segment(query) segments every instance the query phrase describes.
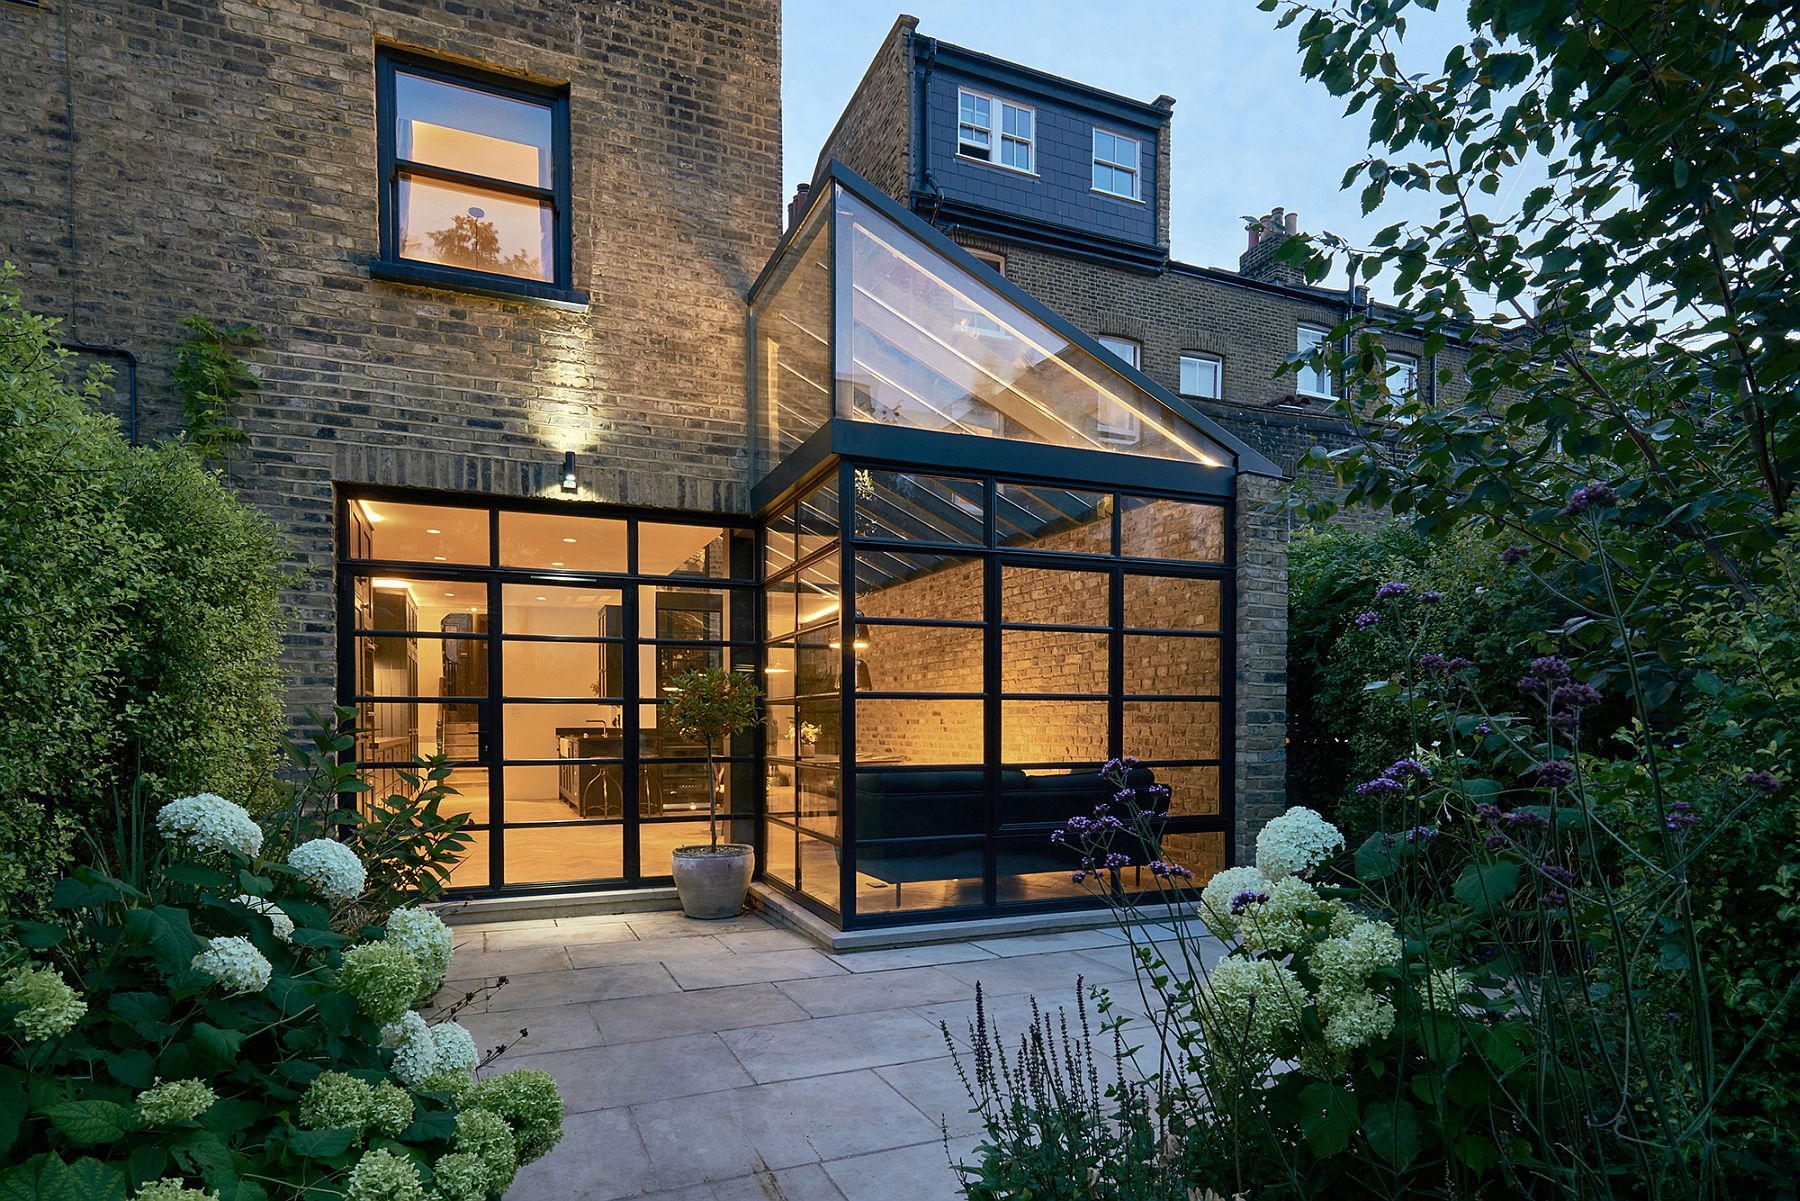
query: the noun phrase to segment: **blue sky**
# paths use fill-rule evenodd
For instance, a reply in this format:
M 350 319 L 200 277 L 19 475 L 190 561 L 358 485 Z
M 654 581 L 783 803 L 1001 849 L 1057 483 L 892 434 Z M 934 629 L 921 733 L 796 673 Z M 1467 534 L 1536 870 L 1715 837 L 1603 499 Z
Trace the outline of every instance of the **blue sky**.
M 1164 92 L 1176 98 L 1173 127 L 1172 253 L 1178 260 L 1233 268 L 1246 243 L 1241 217 L 1280 205 L 1299 213 L 1303 228 L 1365 236 L 1406 210 L 1361 217 L 1356 193 L 1338 191 L 1343 171 L 1360 157 L 1365 143 L 1363 118 L 1345 118 L 1342 103 L 1299 75 L 1294 30 L 1275 30 L 1275 15 L 1259 12 L 1253 0 L 1111 0 L 1100 3 L 1032 3 L 1025 0 L 904 0 L 905 9 L 877 0 L 784 0 L 784 140 L 787 188 L 810 175 L 818 150 L 899 11 L 918 15 L 922 33 L 1147 101 Z M 1436 69 L 1446 48 L 1467 35 L 1459 4 L 1449 0 L 1439 15 L 1416 14 L 1408 38 L 1413 69 Z M 1416 215 L 1431 215 L 1430 202 L 1411 207 Z

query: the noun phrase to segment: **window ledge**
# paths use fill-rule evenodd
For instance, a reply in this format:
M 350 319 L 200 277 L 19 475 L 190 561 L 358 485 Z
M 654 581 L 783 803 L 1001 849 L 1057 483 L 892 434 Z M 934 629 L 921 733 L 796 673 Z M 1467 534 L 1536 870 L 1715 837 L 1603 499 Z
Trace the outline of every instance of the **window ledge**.
M 378 260 L 370 263 L 371 278 L 392 282 L 429 287 L 536 304 L 568 311 L 587 312 L 590 297 L 585 292 L 561 288 L 538 281 L 511 278 L 411 261 Z

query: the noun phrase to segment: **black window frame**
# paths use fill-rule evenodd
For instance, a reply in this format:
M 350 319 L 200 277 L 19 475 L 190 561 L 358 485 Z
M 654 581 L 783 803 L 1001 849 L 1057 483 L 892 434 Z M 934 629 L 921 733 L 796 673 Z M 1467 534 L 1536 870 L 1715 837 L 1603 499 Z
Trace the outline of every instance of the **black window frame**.
M 547 85 L 392 48 L 376 48 L 376 105 L 379 184 L 379 253 L 371 266 L 372 277 L 576 308 L 586 307 L 588 295 L 573 288 L 569 88 L 565 85 Z M 551 109 L 552 187 L 543 188 L 398 158 L 395 77 L 398 71 Z M 533 201 L 549 202 L 553 210 L 553 262 L 550 282 L 402 258 L 399 245 L 399 185 L 403 174 L 472 186 Z

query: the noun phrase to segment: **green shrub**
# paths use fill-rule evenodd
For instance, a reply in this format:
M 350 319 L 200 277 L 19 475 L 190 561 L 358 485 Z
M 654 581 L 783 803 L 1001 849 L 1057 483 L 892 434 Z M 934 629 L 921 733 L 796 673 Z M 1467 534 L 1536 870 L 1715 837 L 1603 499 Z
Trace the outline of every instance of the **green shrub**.
M 57 347 L 53 322 L 26 311 L 0 268 L 0 908 L 41 903 L 81 829 L 109 823 L 113 801 L 140 780 L 147 796 L 166 798 L 207 788 L 246 798 L 256 810 L 274 803 L 272 781 L 283 729 L 278 674 L 280 551 L 271 524 L 235 499 L 185 444 L 130 448 L 114 421 L 95 412 L 102 377 L 69 382 L 70 356 Z
M 147 854 L 113 847 L 112 859 L 144 866 L 132 881 L 80 866 L 56 887 L 50 922 L 8 922 L 12 951 L 0 970 L 0 1196 L 26 1198 L 215 1197 L 247 1201 L 292 1201 L 323 1197 L 445 1196 L 474 1201 L 503 1193 L 518 1165 L 544 1153 L 561 1138 L 562 1101 L 545 1073 L 521 1071 L 471 1083 L 479 1056 L 471 1035 L 452 1021 L 430 1023 L 407 1007 L 422 967 L 378 927 L 341 928 L 356 899 L 325 896 L 299 871 L 271 854 L 246 811 L 216 796 L 198 796 L 119 823 L 121 829 L 161 831 L 161 844 Z
M 1430 736 L 1421 736 L 1410 707 L 1390 693 L 1369 690 L 1371 681 L 1397 678 L 1409 652 L 1432 651 L 1471 659 L 1477 681 L 1495 688 L 1509 687 L 1516 676 L 1517 649 L 1562 620 L 1530 578 L 1498 564 L 1493 546 L 1467 533 L 1428 540 L 1397 524 L 1374 531 L 1325 528 L 1297 535 L 1290 547 L 1289 628 L 1289 799 L 1327 815 L 1356 840 L 1384 824 L 1378 803 L 1356 795 L 1353 787 L 1399 758 L 1413 756 Z M 1359 628 L 1357 617 L 1374 609 L 1376 589 L 1388 581 L 1406 582 L 1414 598 L 1431 591 L 1443 594 L 1435 603 L 1410 605 L 1404 615 L 1389 610 L 1371 627 Z

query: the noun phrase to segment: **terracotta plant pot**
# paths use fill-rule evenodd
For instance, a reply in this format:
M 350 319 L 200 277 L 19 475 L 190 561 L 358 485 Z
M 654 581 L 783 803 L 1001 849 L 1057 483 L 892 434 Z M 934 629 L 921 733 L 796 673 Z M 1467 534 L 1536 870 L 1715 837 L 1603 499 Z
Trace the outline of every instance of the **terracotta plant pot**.
M 692 919 L 717 920 L 735 917 L 742 911 L 754 864 L 753 847 L 743 844 L 722 843 L 717 846 L 698 845 L 675 848 L 672 854 L 672 873 L 684 913 Z

